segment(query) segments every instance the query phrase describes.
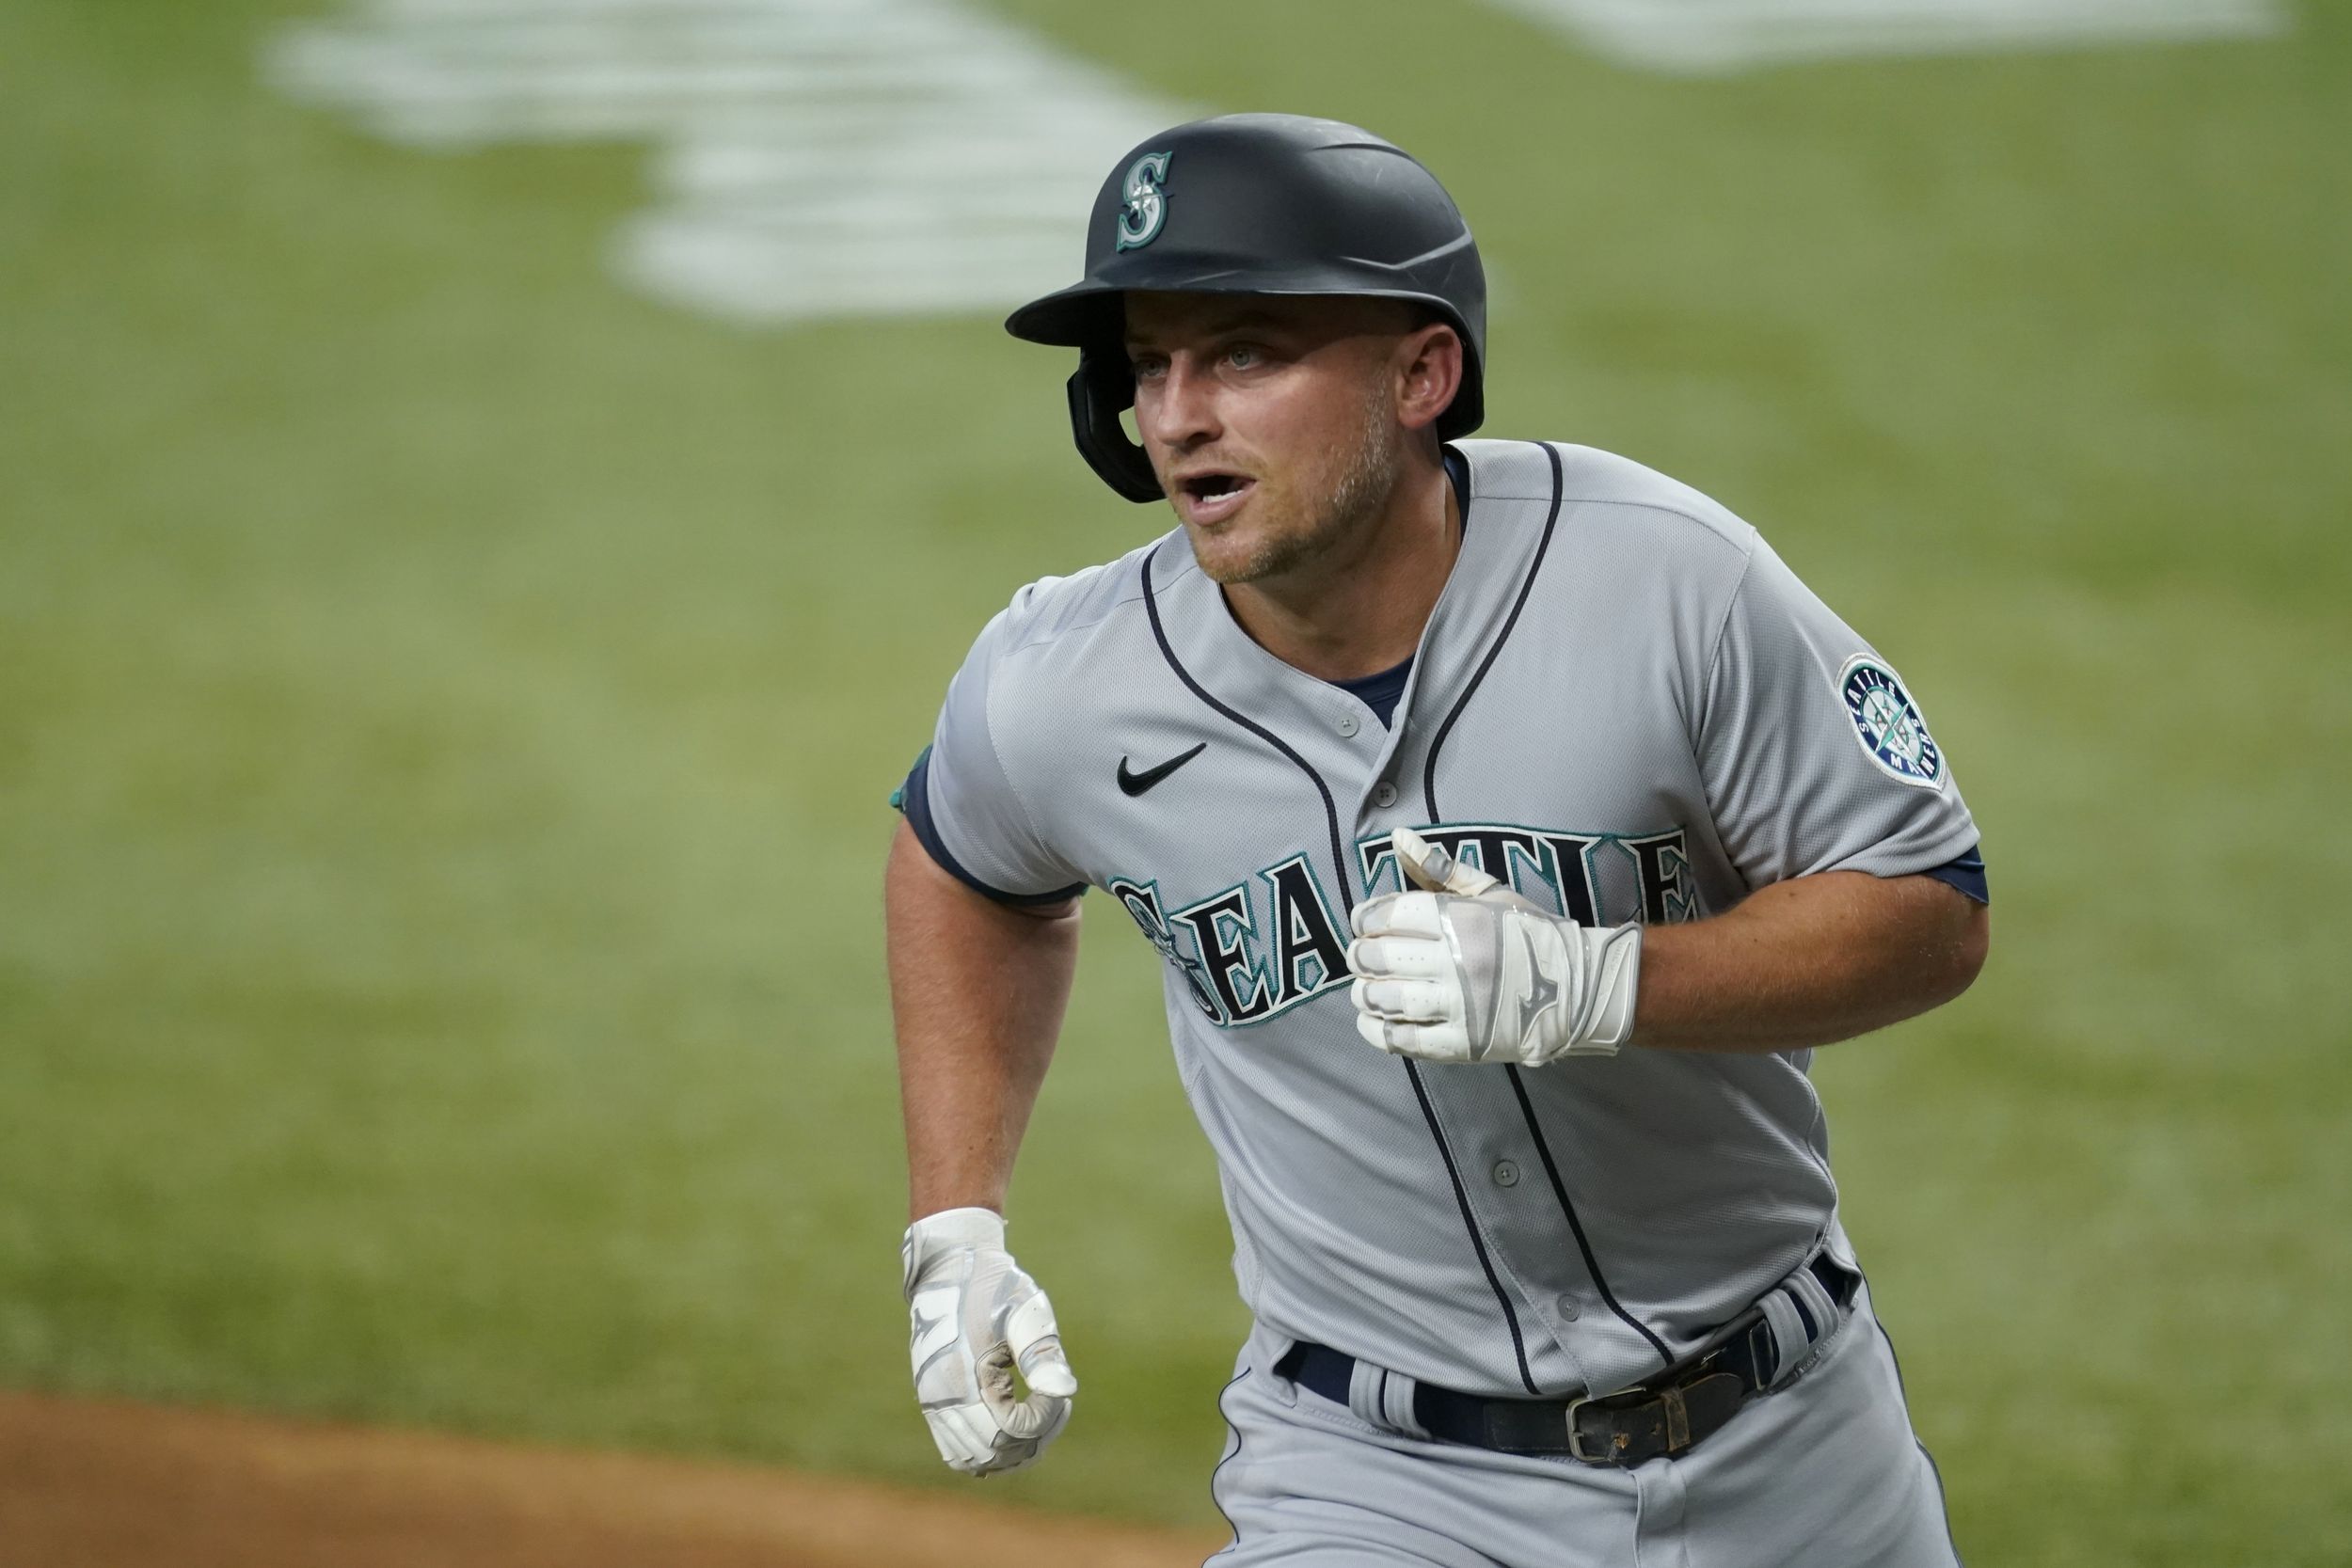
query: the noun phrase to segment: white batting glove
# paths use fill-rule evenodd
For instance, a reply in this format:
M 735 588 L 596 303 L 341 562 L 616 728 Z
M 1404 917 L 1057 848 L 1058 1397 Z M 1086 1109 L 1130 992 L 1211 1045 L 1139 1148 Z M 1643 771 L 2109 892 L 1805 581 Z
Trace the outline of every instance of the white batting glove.
M 1066 1425 L 1077 1383 L 1064 1354 L 1049 1300 L 1005 1249 L 1005 1221 L 989 1209 L 961 1208 L 928 1215 L 908 1227 L 902 1246 L 904 1292 L 912 1315 L 911 1351 L 916 1394 L 942 1458 L 955 1470 L 981 1476 L 1018 1468 L 1035 1460 Z M 1028 1385 L 1025 1398 L 1017 1394 L 1014 1369 Z
M 1642 927 L 1591 928 L 1543 912 L 1493 877 L 1464 865 L 1410 830 L 1397 830 L 1392 839 L 1404 876 L 1419 889 L 1367 900 L 1352 912 L 1353 940 L 1347 952 L 1359 1033 L 1373 1045 L 1392 1053 L 1444 1063 L 1504 1062 L 1536 1067 L 1564 1055 L 1613 1055 L 1632 1032 Z

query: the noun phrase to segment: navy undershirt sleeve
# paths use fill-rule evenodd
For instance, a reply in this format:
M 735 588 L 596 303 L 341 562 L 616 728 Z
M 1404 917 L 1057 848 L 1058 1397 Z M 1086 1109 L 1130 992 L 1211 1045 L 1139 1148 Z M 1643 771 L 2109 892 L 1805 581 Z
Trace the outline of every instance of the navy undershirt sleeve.
M 1985 863 L 1980 855 L 1980 842 L 1949 863 L 1922 873 L 1952 887 L 1977 903 L 1989 905 L 1989 890 Z
M 922 847 L 934 862 L 962 883 L 996 902 L 1015 906 L 1036 906 L 1060 903 L 1085 894 L 1087 884 L 1080 883 L 1065 889 L 1034 895 L 1012 894 L 989 885 L 969 872 L 944 845 L 932 817 L 928 796 L 928 770 L 932 748 L 926 746 L 915 761 L 905 782 L 890 797 L 890 805 L 900 811 Z

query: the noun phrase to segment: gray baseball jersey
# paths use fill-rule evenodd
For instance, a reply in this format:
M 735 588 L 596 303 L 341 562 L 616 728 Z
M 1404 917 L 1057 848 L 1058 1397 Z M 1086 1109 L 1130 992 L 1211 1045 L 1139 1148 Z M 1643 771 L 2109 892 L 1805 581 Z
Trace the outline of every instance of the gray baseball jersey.
M 1091 886 L 1115 898 L 1166 960 L 1166 1011 L 1184 1090 L 1217 1155 L 1242 1295 L 1265 1325 L 1443 1386 L 1497 1396 L 1613 1390 L 1685 1354 L 1835 1234 L 1836 1197 L 1808 1054 L 1628 1051 L 1533 1068 L 1428 1065 L 1375 1052 L 1356 1035 L 1343 957 L 1350 909 L 1398 883 L 1389 833 L 1407 825 L 1549 910 L 1587 925 L 1694 920 L 1773 881 L 1842 868 L 1889 876 L 1940 868 L 1971 851 L 1978 832 L 1917 706 L 1892 668 L 1804 587 L 1750 527 L 1699 493 L 1629 461 L 1574 445 L 1473 440 L 1453 446 L 1468 468 L 1463 546 L 1389 723 L 1358 695 L 1284 664 L 1246 636 L 1176 531 L 1106 565 L 1029 585 L 986 628 L 950 687 L 930 749 L 903 797 L 910 822 L 942 865 L 997 897 L 1051 899 Z

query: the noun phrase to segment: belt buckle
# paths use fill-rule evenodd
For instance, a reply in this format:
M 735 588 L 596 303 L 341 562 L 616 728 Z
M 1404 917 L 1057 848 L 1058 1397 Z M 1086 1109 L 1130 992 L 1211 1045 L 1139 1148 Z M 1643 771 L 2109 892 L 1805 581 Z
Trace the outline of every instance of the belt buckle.
M 1570 1401 L 1565 1414 L 1565 1428 L 1569 1452 L 1578 1461 L 1591 1465 L 1621 1467 L 1616 1457 L 1610 1453 L 1596 1454 L 1586 1451 L 1577 1421 L 1579 1412 L 1586 1405 L 1622 1398 L 1637 1390 L 1625 1390 L 1597 1399 L 1591 1395 L 1581 1396 Z
M 1618 1452 L 1588 1453 L 1575 1419 L 1581 1408 L 1591 1403 L 1606 1409 L 1631 1409 L 1654 1402 L 1665 1405 L 1669 1445 L 1661 1451 L 1671 1457 L 1693 1446 L 1687 1433 L 1688 1414 L 1681 1398 L 1682 1389 L 1712 1373 L 1721 1352 L 1715 1352 L 1682 1366 L 1682 1376 L 1655 1383 L 1638 1384 L 1605 1396 L 1581 1396 L 1569 1402 L 1565 1415 L 1569 1453 L 1580 1462 L 1620 1468 L 1630 1468 Z M 1672 1438 L 1677 1424 L 1684 1429 L 1683 1439 L 1677 1446 Z

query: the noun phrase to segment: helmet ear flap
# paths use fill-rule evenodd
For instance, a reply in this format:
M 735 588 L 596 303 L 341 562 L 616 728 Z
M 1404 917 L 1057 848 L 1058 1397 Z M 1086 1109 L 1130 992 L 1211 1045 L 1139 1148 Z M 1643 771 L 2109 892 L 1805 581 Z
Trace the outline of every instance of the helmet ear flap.
M 1066 384 L 1075 445 L 1094 471 L 1122 498 L 1140 503 L 1162 499 L 1165 494 L 1145 451 L 1127 436 L 1119 416 L 1134 403 L 1134 381 L 1123 363 L 1114 366 L 1104 363 L 1093 351 L 1082 350 L 1078 368 Z

